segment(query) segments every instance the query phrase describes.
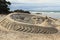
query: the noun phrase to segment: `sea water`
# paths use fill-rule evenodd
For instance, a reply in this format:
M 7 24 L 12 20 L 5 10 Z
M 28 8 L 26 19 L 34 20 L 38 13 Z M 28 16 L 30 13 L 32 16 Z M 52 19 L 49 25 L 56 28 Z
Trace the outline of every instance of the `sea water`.
M 42 13 L 43 16 L 46 16 L 58 19 L 60 19 L 60 12 L 30 12 L 33 14 L 38 13 Z

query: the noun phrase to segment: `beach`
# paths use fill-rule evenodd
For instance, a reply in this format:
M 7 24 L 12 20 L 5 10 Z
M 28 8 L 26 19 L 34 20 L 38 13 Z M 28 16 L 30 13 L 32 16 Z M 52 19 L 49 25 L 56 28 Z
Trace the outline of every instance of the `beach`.
M 11 30 L 11 28 L 13 28 L 14 27 L 15 28 L 16 27 L 17 28 L 18 25 L 20 26 L 20 23 L 18 21 L 15 20 L 15 21 L 11 20 L 9 17 L 13 17 L 13 16 L 11 16 L 12 14 L 9 16 L 9 15 L 4 19 L 0 22 L 1 27 L 5 28 L 5 29 L 2 29 L 0 28 L 0 40 L 60 40 L 60 32 L 54 33 L 53 34 L 43 34 L 43 32 L 45 33 L 47 31 L 47 32 L 50 32 L 48 30 L 50 30 L 51 28 L 49 28 L 47 27 L 48 29 L 47 30 L 45 29 L 43 31 L 41 31 L 42 33 L 35 33 L 36 31 L 31 31 L 31 33 L 28 32 L 23 32 L 24 30 L 23 31 L 21 30 L 21 31 L 15 31 L 15 30 Z M 48 20 L 47 19 L 45 21 L 43 21 L 43 24 L 48 25 L 49 26 L 50 24 L 48 24 Z M 29 27 L 29 26 L 24 25 L 26 23 L 22 22 L 23 23 L 23 25 L 21 23 L 22 29 L 24 28 L 25 29 L 24 27 Z M 34 30 L 34 28 L 35 26 L 30 26 L 30 28 L 26 30 L 30 30 L 31 27 L 33 28 L 32 30 Z M 1 18 L 4 18 L 6 15 L 0 15 L 1 16 Z M 54 29 L 52 28 L 52 31 L 54 32 L 56 29 Z M 57 23 L 57 21 L 55 22 L 55 19 L 52 22 L 54 21 L 55 23 Z M 8 28 L 8 30 L 4 30 Z M 15 15 L 15 18 L 16 18 L 16 15 Z M 30 15 L 28 14 L 27 16 Z M 37 25 L 36 28 L 38 27 Z M 51 20 L 49 19 L 49 21 Z M 4 23 L 6 23 L 5 25 Z M 51 26 L 53 26 L 52 24 Z M 32 32 L 34 32 L 33 34 Z M 20 17 L 21 15 L 19 16 Z M 30 24 L 28 23 L 30 25 Z M 7 26 L 7 25 L 9 25 Z M 23 26 L 25 26 L 23 27 Z M 59 30 L 60 31 L 60 29 Z M 8 30 L 10 30 L 8 31 Z M 41 15 L 41 14 L 40 14 Z M 31 16 L 30 16 L 31 17 Z M 32 16 L 33 17 L 33 16 Z M 34 16 L 35 17 L 35 16 Z M 35 18 L 34 18 L 35 19 Z M 18 24 L 19 23 L 19 24 Z M 39 24 L 40 25 L 40 24 Z M 60 25 L 60 24 L 59 25 Z M 10 25 L 10 26 L 9 26 Z M 12 26 L 11 25 L 12 25 Z M 39 26 L 40 27 L 40 26 Z M 55 26 L 54 26 L 55 27 Z M 6 28 L 5 27 L 6 27 Z M 44 28 L 44 27 L 43 27 Z M 60 28 L 60 27 L 59 27 Z M 9 28 L 10 28 L 10 29 Z M 36 29 L 37 30 L 37 29 Z

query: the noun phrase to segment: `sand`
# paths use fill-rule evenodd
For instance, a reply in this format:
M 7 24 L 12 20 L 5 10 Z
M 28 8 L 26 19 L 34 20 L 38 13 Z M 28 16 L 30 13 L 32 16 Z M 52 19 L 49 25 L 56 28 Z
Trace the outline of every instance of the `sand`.
M 60 40 L 60 31 L 59 33 L 51 34 L 42 34 L 30 33 L 23 32 L 13 31 L 9 31 L 8 29 L 8 32 L 5 28 L 1 27 L 0 28 L 0 40 Z M 6 15 L 1 16 L 0 14 L 1 18 L 1 19 L 5 17 Z

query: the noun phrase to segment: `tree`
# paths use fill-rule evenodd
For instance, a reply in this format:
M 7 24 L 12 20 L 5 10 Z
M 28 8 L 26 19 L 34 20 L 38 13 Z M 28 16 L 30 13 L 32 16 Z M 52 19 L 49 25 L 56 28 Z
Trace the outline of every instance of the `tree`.
M 21 9 L 22 10 L 17 10 L 19 9 L 13 11 L 16 12 L 21 12 L 21 13 L 25 11 Z
M 7 0 L 0 0 L 0 13 L 9 13 L 10 8 L 7 6 L 11 5 L 11 3 L 6 1 Z
M 42 13 L 35 13 L 37 14 L 41 14 L 42 16 Z
M 29 11 L 25 11 L 21 9 L 22 10 L 17 10 L 19 9 L 13 11 L 16 12 L 25 13 L 30 14 L 30 12 Z
M 24 11 L 23 13 L 31 14 L 30 11 Z

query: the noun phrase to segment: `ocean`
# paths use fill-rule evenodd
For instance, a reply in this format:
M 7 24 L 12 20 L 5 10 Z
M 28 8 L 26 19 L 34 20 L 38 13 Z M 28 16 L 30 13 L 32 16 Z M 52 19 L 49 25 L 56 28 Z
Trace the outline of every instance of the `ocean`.
M 46 16 L 58 19 L 60 19 L 60 12 L 31 12 L 32 14 L 37 13 L 42 13 L 43 16 Z
M 24 3 L 13 3 L 9 6 L 11 11 L 18 9 L 27 10 L 31 12 L 32 13 L 38 13 L 36 12 L 41 13 L 44 15 L 50 16 L 51 17 L 60 19 L 60 6 L 56 4 L 54 5 L 42 4 L 36 4 Z

